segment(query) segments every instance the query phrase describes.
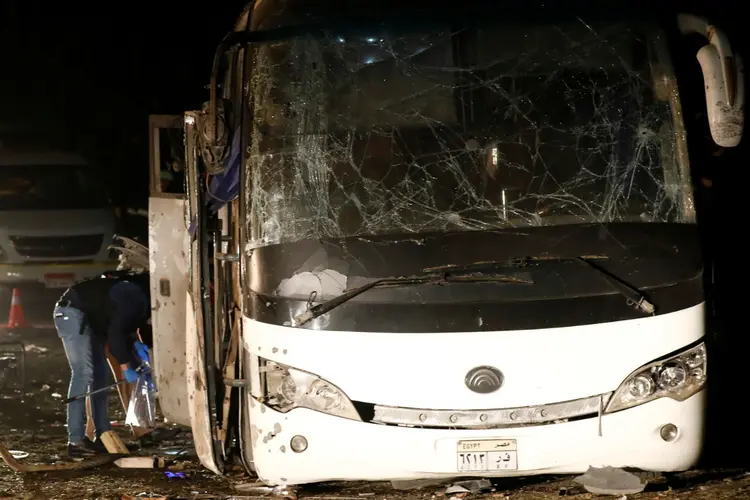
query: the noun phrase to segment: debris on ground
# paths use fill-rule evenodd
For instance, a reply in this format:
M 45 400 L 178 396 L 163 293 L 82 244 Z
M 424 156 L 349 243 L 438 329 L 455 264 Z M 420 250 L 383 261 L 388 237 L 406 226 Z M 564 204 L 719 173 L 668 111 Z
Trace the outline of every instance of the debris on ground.
M 272 494 L 274 496 L 288 498 L 295 500 L 297 499 L 297 494 L 296 490 L 291 488 L 287 486 L 278 486 L 273 489 Z
M 235 477 L 244 474 L 242 466 L 226 463 L 226 476 L 219 476 L 202 467 L 197 459 L 190 430 L 171 423 L 151 436 L 156 443 L 141 439 L 139 455 L 159 455 L 177 463 L 169 465 L 166 470 L 173 473 L 185 471 L 186 479 L 168 478 L 164 470 L 144 469 L 122 469 L 113 465 L 104 465 L 86 472 L 62 473 L 50 472 L 39 475 L 17 473 L 0 461 L 0 498 L 74 500 L 92 499 L 161 500 L 275 500 L 273 487 L 266 492 L 243 492 L 231 487 L 234 482 L 250 483 L 256 479 Z M 67 437 L 65 426 L 65 408 L 51 393 L 67 393 L 70 370 L 60 341 L 53 331 L 40 329 L 26 334 L 25 341 L 50 348 L 46 354 L 26 353 L 28 384 L 25 390 L 12 392 L 0 380 L 0 433 L 8 448 L 30 454 L 26 457 L 9 453 L 10 458 L 24 465 L 65 462 L 65 445 Z M 394 491 L 390 482 L 335 482 L 299 487 L 300 498 L 314 500 L 562 500 L 626 499 L 623 494 L 601 498 L 589 493 L 569 475 L 491 479 L 498 492 L 444 494 L 446 487 L 462 483 L 457 478 L 394 482 L 404 489 L 426 488 L 421 491 Z M 627 500 L 648 496 L 650 500 L 658 499 L 723 500 L 747 500 L 750 489 L 750 475 L 746 474 L 747 468 L 739 467 L 727 468 L 689 471 L 654 481 L 652 495 L 628 495 Z M 134 437 L 124 423 L 125 415 L 119 398 L 110 396 L 110 412 L 113 428 L 129 445 Z M 182 430 L 166 432 L 171 426 Z M 49 309 L 41 312 L 47 318 Z
M 465 480 L 456 482 L 449 486 L 445 491 L 446 494 L 469 493 L 476 493 L 484 491 L 491 490 L 493 486 L 489 480 L 485 479 L 479 479 L 477 480 Z
M 32 465 L 25 464 L 16 459 L 8 449 L 0 442 L 0 457 L 11 470 L 22 473 L 79 470 L 83 470 L 97 467 L 114 462 L 118 457 L 115 455 L 101 455 L 85 461 L 71 463 L 67 462 L 50 464 Z
M 581 484 L 589 493 L 601 495 L 609 495 L 622 497 L 624 495 L 640 493 L 645 489 L 647 482 L 636 475 L 619 468 L 608 467 L 598 468 L 590 466 L 586 473 L 575 478 L 574 481 Z
M 24 346 L 22 343 L 10 342 L 0 340 L 0 389 L 5 390 L 23 390 L 25 385 L 25 357 Z
M 164 458 L 156 456 L 132 456 L 119 459 L 114 462 L 118 467 L 122 468 L 145 469 L 162 469 L 166 467 L 166 463 Z
M 395 480 L 391 481 L 392 487 L 397 490 L 415 490 L 430 487 L 441 486 L 451 481 L 451 478 L 433 478 L 431 479 L 401 480 Z
M 465 480 L 450 482 L 454 480 L 450 478 L 432 478 L 428 479 L 405 480 L 397 481 L 391 481 L 392 487 L 397 490 L 407 491 L 412 490 L 418 490 L 423 488 L 447 486 L 444 490 L 440 491 L 439 496 L 446 494 L 451 495 L 457 495 L 471 493 L 477 493 L 492 490 L 493 486 L 489 480 L 485 479 L 477 479 Z
M 237 491 L 251 493 L 265 494 L 269 495 L 272 494 L 274 488 L 259 482 L 254 482 L 252 483 L 239 483 L 234 485 L 233 488 Z
M 255 482 L 253 483 L 239 483 L 234 485 L 233 488 L 237 491 L 245 493 L 254 493 L 260 495 L 264 495 L 296 499 L 298 495 L 294 489 L 287 486 L 278 486 L 274 487 L 266 485 L 260 482 Z
M 46 347 L 38 346 L 33 344 L 29 344 L 25 346 L 25 351 L 30 353 L 41 354 L 47 353 L 50 350 Z

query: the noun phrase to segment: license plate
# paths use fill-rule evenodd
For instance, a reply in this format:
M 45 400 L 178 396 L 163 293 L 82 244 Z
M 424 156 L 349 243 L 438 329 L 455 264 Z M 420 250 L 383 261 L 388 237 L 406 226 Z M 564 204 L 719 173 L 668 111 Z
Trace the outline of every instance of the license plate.
M 71 286 L 75 283 L 75 275 L 71 273 L 60 273 L 56 274 L 45 274 L 44 279 L 45 284 L 46 288 L 67 288 Z
M 518 470 L 517 453 L 517 440 L 501 439 L 494 440 L 481 440 L 459 441 L 457 447 L 457 470 L 461 472 Z

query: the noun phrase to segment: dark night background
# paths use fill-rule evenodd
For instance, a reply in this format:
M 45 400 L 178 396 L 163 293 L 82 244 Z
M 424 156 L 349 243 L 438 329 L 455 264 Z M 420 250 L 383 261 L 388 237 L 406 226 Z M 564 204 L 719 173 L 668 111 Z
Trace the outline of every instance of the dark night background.
M 6 145 L 43 145 L 79 152 L 98 167 L 109 186 L 113 201 L 118 207 L 146 209 L 148 205 L 148 114 L 181 114 L 187 110 L 199 109 L 208 98 L 210 71 L 216 46 L 231 28 L 247 2 L 243 0 L 208 2 L 187 2 L 167 1 L 114 3 L 69 2 L 23 2 L 19 0 L 1 0 L 0 5 L 0 137 Z M 716 157 L 714 145 L 706 139 L 709 130 L 704 117 L 695 118 L 705 111 L 701 72 L 694 53 L 706 40 L 685 43 L 683 63 L 686 70 L 681 86 L 701 226 L 707 259 L 716 259 L 718 323 L 708 328 L 721 336 L 722 357 L 709 371 L 720 365 L 728 367 L 719 379 L 720 392 L 739 398 L 739 405 L 720 410 L 721 415 L 743 416 L 742 401 L 747 390 L 746 353 L 750 343 L 744 313 L 744 271 L 738 265 L 739 254 L 730 258 L 723 251 L 741 246 L 742 233 L 730 230 L 747 194 L 743 184 L 736 179 L 746 177 L 741 170 L 747 163 L 747 136 L 739 147 Z M 746 65 L 748 60 L 746 19 L 738 1 L 683 2 L 686 11 L 705 14 L 728 34 L 735 50 L 745 54 Z M 741 456 L 740 442 L 750 446 L 750 436 L 742 432 L 713 441 L 715 447 L 732 440 Z M 119 228 L 126 234 L 145 228 L 144 218 L 129 226 Z M 704 188 L 700 178 L 712 180 L 712 187 Z M 659 8 L 660 1 L 654 0 L 654 8 Z M 737 6 L 734 11 L 722 6 Z
M 202 3 L 168 1 L 127 3 L 125 9 L 116 4 L 81 2 L 24 2 L 17 0 L 3 0 L 0 4 L 0 58 L 3 62 L 0 83 L 0 136 L 8 147 L 18 142 L 26 146 L 39 144 L 79 152 L 96 165 L 110 185 L 112 199 L 119 206 L 146 208 L 148 193 L 148 152 L 147 131 L 149 114 L 180 114 L 186 110 L 197 109 L 208 97 L 208 85 L 214 51 L 220 40 L 231 28 L 246 2 L 242 0 Z

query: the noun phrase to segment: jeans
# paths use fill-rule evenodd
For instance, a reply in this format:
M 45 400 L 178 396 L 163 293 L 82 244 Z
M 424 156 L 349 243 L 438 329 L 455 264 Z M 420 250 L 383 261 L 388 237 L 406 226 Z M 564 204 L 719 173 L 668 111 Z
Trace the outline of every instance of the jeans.
M 109 368 L 103 345 L 94 337 L 94 333 L 86 322 L 83 312 L 71 307 L 56 307 L 54 311 L 55 326 L 62 341 L 71 371 L 71 379 L 67 398 L 76 397 L 91 391 L 105 387 L 108 383 Z M 85 436 L 86 420 L 86 399 L 82 398 L 68 404 L 67 411 L 68 439 L 70 443 L 77 444 L 82 442 Z M 91 411 L 97 437 L 110 429 L 108 410 L 108 391 L 103 391 L 90 397 Z

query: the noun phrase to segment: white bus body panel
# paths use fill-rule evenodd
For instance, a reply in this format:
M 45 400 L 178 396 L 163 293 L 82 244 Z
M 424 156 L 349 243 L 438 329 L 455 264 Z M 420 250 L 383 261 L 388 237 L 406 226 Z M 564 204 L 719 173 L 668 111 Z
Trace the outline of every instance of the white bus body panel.
M 187 361 L 186 365 L 190 423 L 193 434 L 194 447 L 202 465 L 217 474 L 221 474 L 214 457 L 213 442 L 210 422 L 207 387 L 207 378 L 205 368 L 205 349 L 203 340 L 198 331 L 197 325 L 201 318 L 196 314 L 192 298 L 186 293 L 186 316 L 185 320 Z
M 182 425 L 190 426 L 190 418 L 186 374 L 185 299 L 189 285 L 187 254 L 189 242 L 184 213 L 185 200 L 177 198 L 149 197 L 149 227 L 150 283 L 152 302 L 152 321 L 154 336 L 154 360 L 157 386 L 159 390 L 159 403 L 162 413 L 168 421 Z
M 244 318 L 244 344 L 252 355 L 310 372 L 338 386 L 352 401 L 409 408 L 463 410 L 514 408 L 568 401 L 613 392 L 634 370 L 662 356 L 681 349 L 704 337 L 704 304 L 677 312 L 639 319 L 573 327 L 517 331 L 417 334 L 320 331 L 268 325 Z M 588 466 L 626 466 L 659 471 L 684 470 L 694 465 L 702 447 L 705 389 L 683 402 L 663 398 L 609 415 L 547 425 L 481 430 L 428 429 L 380 425 L 341 418 L 306 409 L 293 409 L 284 415 L 250 397 L 244 410 L 250 414 L 253 462 L 260 478 L 270 484 L 298 484 L 334 480 L 384 480 L 466 476 L 456 470 L 456 442 L 467 439 L 517 439 L 517 470 L 467 475 L 523 475 L 585 472 Z M 476 394 L 463 385 L 467 371 L 481 365 L 495 366 L 505 374 L 505 384 L 494 394 Z M 679 427 L 679 437 L 670 443 L 661 439 L 659 429 L 669 422 Z M 300 454 L 290 451 L 290 439 L 297 434 L 308 438 L 309 448 Z

